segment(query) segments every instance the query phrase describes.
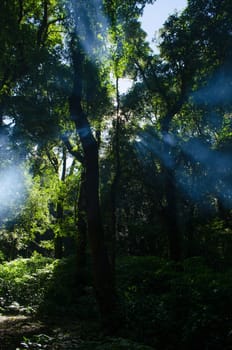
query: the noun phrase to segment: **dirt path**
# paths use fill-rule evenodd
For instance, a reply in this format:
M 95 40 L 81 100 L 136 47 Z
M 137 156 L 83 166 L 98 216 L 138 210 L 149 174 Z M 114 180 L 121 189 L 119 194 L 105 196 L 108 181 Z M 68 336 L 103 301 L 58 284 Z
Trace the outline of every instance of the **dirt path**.
M 33 320 L 32 318 L 25 316 L 18 315 L 16 316 L 0 316 L 0 350 L 15 350 L 22 340 L 24 336 L 28 337 L 32 335 L 40 333 L 46 329 L 45 325 L 39 321 Z

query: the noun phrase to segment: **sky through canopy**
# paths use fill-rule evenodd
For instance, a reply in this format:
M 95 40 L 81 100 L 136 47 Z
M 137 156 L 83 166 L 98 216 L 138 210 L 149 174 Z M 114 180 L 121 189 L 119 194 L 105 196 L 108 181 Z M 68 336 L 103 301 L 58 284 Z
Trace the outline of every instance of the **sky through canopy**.
M 152 40 L 158 33 L 158 31 L 163 25 L 168 16 L 172 14 L 176 11 L 180 12 L 184 10 L 187 5 L 187 0 L 158 0 L 152 5 L 147 5 L 144 11 L 143 16 L 141 20 L 143 30 L 147 33 L 147 39 L 149 42 L 152 49 L 157 53 L 156 43 Z M 133 82 L 129 79 L 123 78 L 125 79 L 120 79 L 120 83 L 119 87 L 121 93 L 125 93 Z

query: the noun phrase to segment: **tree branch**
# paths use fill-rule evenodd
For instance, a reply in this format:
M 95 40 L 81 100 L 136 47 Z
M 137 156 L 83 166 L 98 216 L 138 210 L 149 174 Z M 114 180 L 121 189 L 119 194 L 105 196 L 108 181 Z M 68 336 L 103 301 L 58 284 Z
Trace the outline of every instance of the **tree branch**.
M 84 158 L 81 153 L 76 150 L 74 150 L 72 145 L 69 139 L 66 135 L 62 135 L 62 137 L 61 137 L 63 142 L 67 148 L 70 154 L 78 161 L 82 164 L 84 163 Z

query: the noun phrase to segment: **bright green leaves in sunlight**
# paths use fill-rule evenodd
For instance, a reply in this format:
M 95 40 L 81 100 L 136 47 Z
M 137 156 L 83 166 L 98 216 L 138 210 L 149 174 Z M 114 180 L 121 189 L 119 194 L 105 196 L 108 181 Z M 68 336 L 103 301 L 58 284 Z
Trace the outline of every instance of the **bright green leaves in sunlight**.
M 105 6 L 109 15 L 110 27 L 110 57 L 112 61 L 112 70 L 114 75 L 119 78 L 127 76 L 134 76 L 133 64 L 139 53 L 149 53 L 149 45 L 145 41 L 146 36 L 145 32 L 141 29 L 141 25 L 138 19 L 142 14 L 143 9 L 146 3 L 151 3 L 154 1 L 137 1 L 123 2 L 113 1 L 111 2 L 106 2 Z

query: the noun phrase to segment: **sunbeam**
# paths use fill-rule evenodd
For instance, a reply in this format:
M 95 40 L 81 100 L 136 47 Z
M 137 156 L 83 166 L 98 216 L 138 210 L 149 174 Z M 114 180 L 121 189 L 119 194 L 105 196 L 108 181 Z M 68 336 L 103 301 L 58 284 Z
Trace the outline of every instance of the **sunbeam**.
M 148 133 L 144 132 L 139 135 L 135 142 L 135 146 L 139 160 L 145 165 L 146 159 L 148 152 L 153 154 L 165 167 L 173 171 L 177 187 L 190 198 L 195 201 L 203 200 L 207 194 L 212 193 L 217 197 L 221 199 L 226 207 L 232 208 L 232 184 L 231 180 L 232 160 L 230 155 L 218 150 L 212 150 L 207 144 L 196 138 L 190 140 L 185 142 L 178 143 L 178 140 L 174 135 L 167 135 L 162 139 Z M 186 163 L 191 163 L 190 170 Z M 169 147 L 164 147 L 166 143 Z M 178 144 L 178 148 L 173 149 Z

